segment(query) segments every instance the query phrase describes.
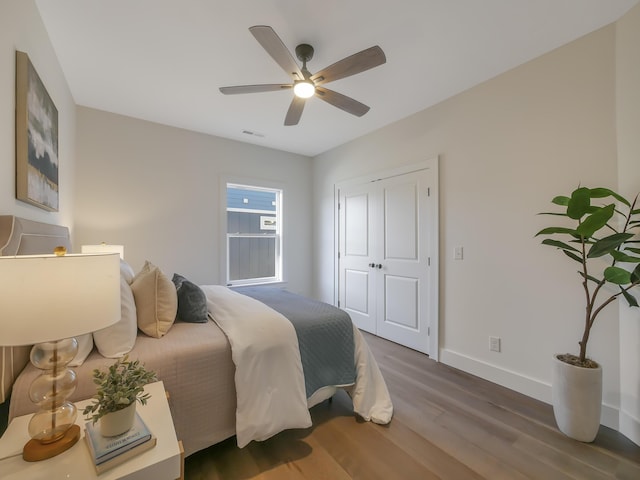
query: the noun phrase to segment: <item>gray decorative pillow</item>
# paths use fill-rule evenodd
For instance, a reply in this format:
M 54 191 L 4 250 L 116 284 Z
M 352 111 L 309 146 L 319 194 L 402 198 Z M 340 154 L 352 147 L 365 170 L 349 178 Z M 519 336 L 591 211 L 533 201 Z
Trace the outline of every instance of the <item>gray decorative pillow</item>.
M 176 287 L 178 302 L 177 315 L 176 319 L 186 322 L 193 323 L 208 323 L 208 315 L 206 297 L 204 293 L 200 287 L 179 274 L 174 274 L 172 280 Z

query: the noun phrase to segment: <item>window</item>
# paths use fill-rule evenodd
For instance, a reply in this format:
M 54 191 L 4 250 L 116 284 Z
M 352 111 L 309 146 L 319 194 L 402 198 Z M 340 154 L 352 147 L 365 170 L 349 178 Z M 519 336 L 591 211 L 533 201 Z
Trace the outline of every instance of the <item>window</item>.
M 282 281 L 282 257 L 281 252 L 282 244 L 281 233 L 282 229 L 281 212 L 282 190 L 227 183 L 227 285 L 242 285 L 275 282 Z

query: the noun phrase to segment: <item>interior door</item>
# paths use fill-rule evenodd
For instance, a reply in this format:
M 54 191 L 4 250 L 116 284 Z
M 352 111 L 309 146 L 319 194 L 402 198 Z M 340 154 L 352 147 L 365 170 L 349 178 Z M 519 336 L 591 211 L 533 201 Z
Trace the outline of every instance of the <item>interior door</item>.
M 372 213 L 372 203 L 373 184 L 363 184 L 350 189 L 346 192 L 341 192 L 340 196 L 339 283 L 339 306 L 348 312 L 357 327 L 371 333 L 376 333 L 375 300 L 375 273 L 372 266 L 374 251 L 373 239 L 374 221 Z
M 434 310 L 432 302 L 437 300 L 437 286 L 433 285 L 432 256 L 436 246 L 432 240 L 437 237 L 437 219 L 431 206 L 430 187 L 434 179 L 432 170 L 425 169 L 344 188 L 339 193 L 340 212 L 339 235 L 339 305 L 349 313 L 357 326 L 366 331 L 428 354 L 430 349 L 429 334 Z
M 429 353 L 429 328 L 430 324 L 428 303 L 430 298 L 429 271 L 429 240 L 428 229 L 430 222 L 428 216 L 429 186 L 429 170 L 419 171 L 382 180 L 378 183 L 381 209 L 378 213 L 377 234 L 378 243 L 376 265 L 376 297 L 377 301 L 376 332 L 380 336 L 425 353 Z

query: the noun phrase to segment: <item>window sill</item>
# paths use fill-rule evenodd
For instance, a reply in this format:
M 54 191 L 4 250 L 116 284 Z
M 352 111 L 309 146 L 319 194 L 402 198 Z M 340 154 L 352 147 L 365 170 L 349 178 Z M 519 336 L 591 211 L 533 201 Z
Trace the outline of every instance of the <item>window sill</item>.
M 286 287 L 289 283 L 285 281 L 271 281 L 269 282 L 259 282 L 251 283 L 231 284 L 227 284 L 227 287 L 231 289 L 236 288 L 254 286 L 279 286 Z

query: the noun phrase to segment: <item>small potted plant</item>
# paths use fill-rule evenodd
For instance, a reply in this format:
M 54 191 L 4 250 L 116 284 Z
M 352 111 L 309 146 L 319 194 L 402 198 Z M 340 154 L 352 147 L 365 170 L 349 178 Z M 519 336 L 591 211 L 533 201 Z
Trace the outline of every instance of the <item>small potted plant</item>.
M 624 298 L 630 307 L 639 307 L 638 302 L 632 292 L 640 283 L 640 241 L 636 235 L 640 226 L 640 210 L 637 205 L 638 196 L 631 202 L 611 189 L 579 187 L 569 196 L 559 196 L 552 199 L 553 204 L 563 207 L 561 212 L 553 212 L 544 214 L 565 217 L 571 221 L 572 226 L 556 226 L 543 229 L 537 235 L 552 236 L 541 243 L 560 249 L 576 265 L 585 296 L 585 317 L 578 355 L 567 353 L 553 356 L 552 397 L 554 413 L 559 429 L 571 438 L 586 442 L 594 441 L 599 428 L 602 399 L 602 370 L 599 364 L 587 357 L 587 345 L 593 325 L 602 310 L 619 298 Z
M 151 396 L 144 392 L 144 386 L 148 383 L 157 380 L 155 372 L 147 370 L 138 360 L 132 361 L 125 355 L 108 368 L 107 372 L 97 369 L 93 371 L 94 382 L 97 386 L 97 392 L 93 399 L 94 403 L 86 407 L 83 412 L 87 420 L 92 420 L 94 424 L 100 420 L 100 431 L 103 436 L 114 436 L 124 433 L 132 427 L 135 414 L 135 406 L 137 401 L 144 405 Z

